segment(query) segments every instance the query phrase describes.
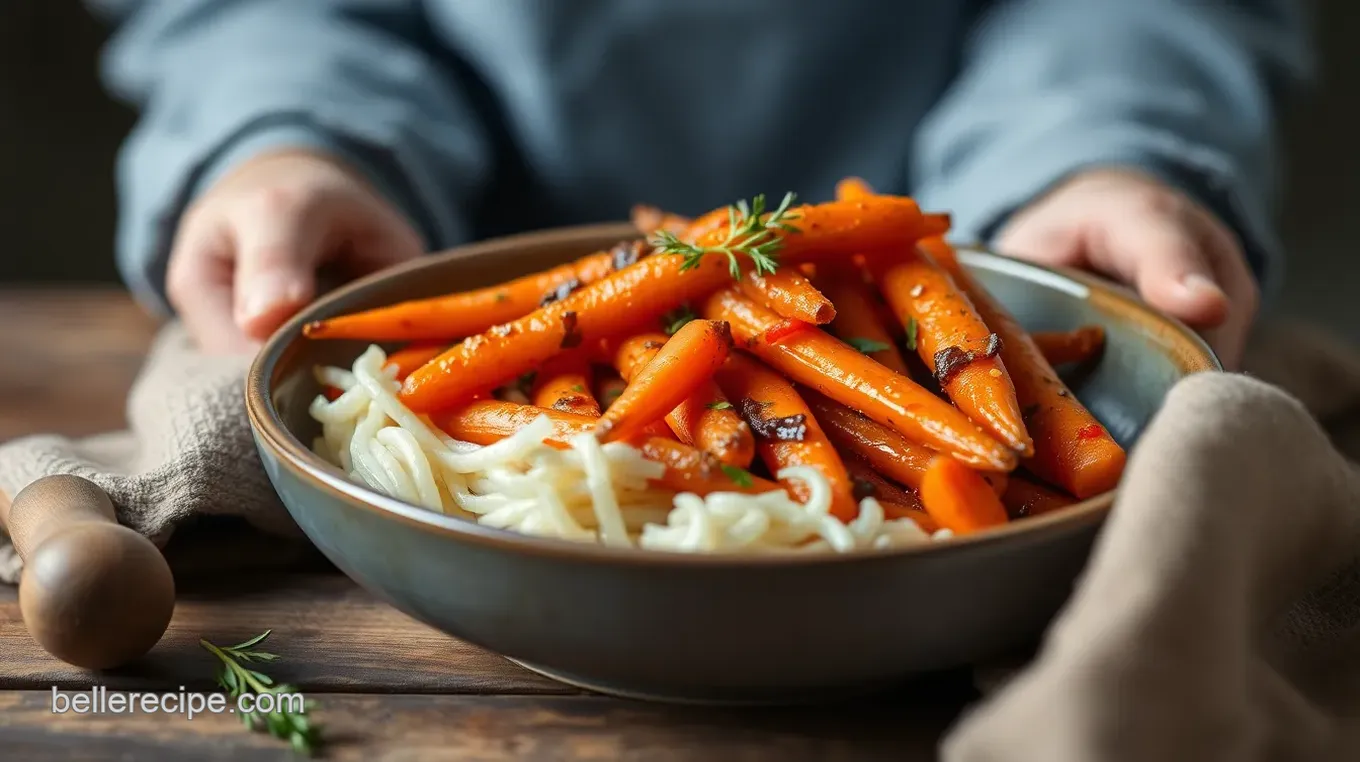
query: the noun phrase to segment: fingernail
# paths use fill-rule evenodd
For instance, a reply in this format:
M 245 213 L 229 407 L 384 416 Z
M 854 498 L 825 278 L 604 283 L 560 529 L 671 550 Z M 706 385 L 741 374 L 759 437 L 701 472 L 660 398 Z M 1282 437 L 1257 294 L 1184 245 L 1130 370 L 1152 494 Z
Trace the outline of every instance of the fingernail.
M 1213 281 L 1200 273 L 1191 273 L 1182 278 L 1181 285 L 1191 296 L 1206 295 L 1211 295 L 1216 298 L 1226 298 L 1225 292 Z
M 285 304 L 296 304 L 303 299 L 304 285 L 285 273 L 267 273 L 255 277 L 247 283 L 237 285 L 242 290 L 241 297 L 240 317 L 244 319 L 252 319 L 270 312 Z

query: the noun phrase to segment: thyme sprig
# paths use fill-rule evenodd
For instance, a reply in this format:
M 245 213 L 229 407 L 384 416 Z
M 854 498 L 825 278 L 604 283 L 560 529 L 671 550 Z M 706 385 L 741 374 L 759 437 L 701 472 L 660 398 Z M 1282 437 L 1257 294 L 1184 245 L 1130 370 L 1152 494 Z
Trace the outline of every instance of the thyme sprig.
M 288 694 L 298 693 L 296 687 L 288 684 L 277 684 L 267 675 L 245 665 L 253 663 L 268 663 L 280 658 L 275 654 L 256 650 L 271 634 L 271 629 L 242 642 L 231 646 L 218 646 L 205 639 L 200 639 L 200 645 L 221 661 L 217 673 L 217 681 L 234 701 L 243 695 Z M 268 732 L 275 737 L 289 742 L 295 751 L 310 755 L 316 748 L 320 739 L 320 727 L 311 723 L 306 713 L 311 708 L 309 701 L 300 711 L 293 711 L 292 707 L 276 707 L 270 712 L 250 711 L 241 713 L 243 724 L 252 730 Z
M 658 253 L 683 256 L 682 271 L 697 268 L 706 254 L 722 254 L 727 257 L 732 278 L 738 281 L 741 276 L 740 255 L 751 259 L 755 276 L 774 273 L 779 265 L 777 255 L 783 244 L 781 233 L 796 233 L 800 230 L 790 223 L 800 216 L 790 209 L 797 195 L 789 191 L 775 210 L 766 212 L 766 200 L 763 194 L 755 196 L 749 204 L 743 199 L 728 208 L 728 234 L 722 242 L 713 246 L 701 246 L 683 241 L 673 233 L 659 230 L 648 243 L 656 247 Z

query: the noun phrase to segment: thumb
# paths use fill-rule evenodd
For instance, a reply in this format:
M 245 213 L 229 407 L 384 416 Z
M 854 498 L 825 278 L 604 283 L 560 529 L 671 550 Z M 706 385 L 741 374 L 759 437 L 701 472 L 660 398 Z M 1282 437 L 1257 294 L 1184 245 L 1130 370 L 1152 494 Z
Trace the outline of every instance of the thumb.
M 1221 324 L 1227 317 L 1229 305 L 1227 296 L 1202 245 L 1187 228 L 1168 218 L 1130 218 L 1107 238 L 1104 246 L 1091 252 L 1092 264 L 1101 270 L 1136 286 L 1139 293 L 1150 305 L 1184 321 L 1193 328 L 1209 328 Z
M 283 212 L 260 214 L 258 207 L 238 216 L 234 232 L 235 244 L 235 278 L 234 316 L 239 327 L 250 338 L 262 340 L 315 296 L 315 271 L 322 255 L 321 249 L 327 233 L 323 218 Z

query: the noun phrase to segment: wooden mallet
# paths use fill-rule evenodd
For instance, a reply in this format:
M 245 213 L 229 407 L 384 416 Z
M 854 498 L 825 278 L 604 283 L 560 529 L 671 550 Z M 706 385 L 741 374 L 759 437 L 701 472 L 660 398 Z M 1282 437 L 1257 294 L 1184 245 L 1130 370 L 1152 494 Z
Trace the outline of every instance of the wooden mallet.
M 89 669 L 105 669 L 123 665 L 145 654 L 159 641 L 169 625 L 175 602 L 174 581 L 164 556 L 147 538 L 117 523 L 114 507 L 107 494 L 94 483 L 76 476 L 58 475 L 41 478 L 19 492 L 11 502 L 0 492 L 0 519 L 24 564 L 19 589 L 20 612 L 31 635 L 49 653 L 67 663 Z

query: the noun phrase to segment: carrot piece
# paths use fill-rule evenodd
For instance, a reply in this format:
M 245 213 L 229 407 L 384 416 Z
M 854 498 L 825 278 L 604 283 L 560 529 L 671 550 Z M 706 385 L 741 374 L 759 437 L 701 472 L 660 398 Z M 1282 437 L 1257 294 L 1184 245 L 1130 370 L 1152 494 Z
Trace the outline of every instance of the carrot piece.
M 749 467 L 754 457 L 755 445 L 752 432 L 713 380 L 707 378 L 666 416 L 666 422 L 679 440 L 714 455 L 720 462 L 742 468 Z M 626 379 L 631 378 L 651 361 L 668 339 L 662 333 L 650 333 L 633 337 L 619 344 L 617 351 L 613 352 L 619 373 Z
M 647 257 L 530 314 L 467 338 L 409 376 L 400 394 L 403 403 L 419 414 L 464 403 L 479 391 L 489 390 L 538 366 L 564 349 L 629 332 L 679 305 L 707 296 L 731 281 L 728 256 L 710 250 L 695 260 L 680 255 L 660 254 Z M 783 240 L 780 261 L 792 265 L 850 251 L 881 250 L 928 231 L 918 206 L 910 198 L 884 197 L 866 200 L 797 207 L 791 211 L 800 232 L 770 228 L 771 237 Z M 726 243 L 726 225 L 700 237 L 696 245 L 711 248 Z
M 446 350 L 448 345 L 443 343 L 413 343 L 388 355 L 384 367 L 394 367 L 396 371 L 396 380 L 403 381 L 409 374 Z
M 525 316 L 540 308 L 547 301 L 558 300 L 582 285 L 598 281 L 612 272 L 635 262 L 641 253 L 639 242 L 623 242 L 610 250 L 598 252 L 571 262 L 495 286 L 407 302 L 309 323 L 303 329 L 304 335 L 313 339 L 361 339 L 371 341 L 450 341 L 480 333 L 498 324 Z
M 743 293 L 785 318 L 799 320 L 810 324 L 821 325 L 831 322 L 837 315 L 837 309 L 831 300 L 820 291 L 802 274 L 793 268 L 785 268 L 763 277 L 752 275 L 742 278 L 738 285 Z
M 630 218 L 635 228 L 645 235 L 650 235 L 657 231 L 666 231 L 678 236 L 684 234 L 693 221 L 688 218 L 667 212 L 657 207 L 644 204 L 639 204 L 632 207 Z
M 981 318 L 973 306 L 945 271 L 922 253 L 914 252 L 882 268 L 878 275 L 882 293 L 904 326 L 915 325 L 917 354 L 933 371 L 937 380 L 955 405 L 987 432 L 1023 455 L 1033 454 L 1033 443 L 1026 429 L 1013 385 L 1005 366 L 997 357 L 1002 343 Z
M 1096 357 L 1104 348 L 1105 334 L 1103 327 L 1095 324 L 1064 332 L 1037 332 L 1030 335 L 1033 341 L 1050 365 L 1054 366 L 1071 363 L 1083 363 Z
M 802 389 L 802 395 L 828 436 L 838 449 L 863 460 L 876 471 L 899 483 L 918 489 L 926 469 L 936 453 L 924 446 L 911 441 L 898 432 L 869 419 L 857 412 L 810 389 Z
M 922 243 L 965 291 L 985 321 L 1002 340 L 1001 358 L 1009 370 L 1034 444 L 1034 455 L 1025 462 L 1027 468 L 1045 481 L 1057 485 L 1080 500 L 1114 489 L 1122 475 L 1126 453 L 1066 386 L 1031 338 L 1016 321 L 958 262 L 950 246 L 938 238 Z
M 436 426 L 455 439 L 481 445 L 492 444 L 512 435 L 541 416 L 549 417 L 553 431 L 548 442 L 563 447 L 575 436 L 593 430 L 598 421 L 595 417 L 548 409 L 491 400 L 477 400 L 456 410 L 438 414 L 431 419 Z M 666 465 L 666 473 L 652 483 L 667 489 L 704 495 L 714 492 L 738 492 L 754 494 L 783 489 L 780 485 L 753 475 L 739 468 L 720 463 L 711 456 L 667 437 L 650 435 L 646 431 L 631 444 L 641 450 L 645 458 Z
M 789 381 L 779 374 L 747 356 L 734 353 L 716 373 L 717 382 L 729 399 L 736 400 L 744 418 L 757 437 L 756 449 L 769 471 L 777 475 L 781 469 L 794 466 L 809 466 L 821 473 L 832 486 L 831 514 L 842 521 L 850 521 L 858 515 L 858 507 L 846 467 L 810 409 Z M 784 484 L 797 499 L 805 501 L 811 496 L 808 487 L 799 480 L 790 480 Z
M 922 509 L 911 505 L 897 504 L 879 501 L 884 513 L 884 518 L 890 520 L 907 518 L 915 522 L 920 529 L 927 534 L 932 534 L 940 529 L 938 522 Z
M 590 367 L 585 358 L 577 353 L 563 354 L 547 362 L 535 376 L 532 391 L 531 401 L 535 406 L 597 417 L 601 414 L 600 405 L 590 390 Z
M 835 196 L 837 200 L 855 200 L 873 198 L 876 194 L 872 187 L 863 179 L 856 177 L 846 177 L 837 183 L 835 189 Z
M 1016 519 L 1041 515 L 1073 505 L 1076 501 L 1070 497 L 1049 489 L 1031 480 L 1016 476 L 1011 479 L 1001 499 L 1012 519 Z
M 881 319 L 877 309 L 878 295 L 857 270 L 847 273 L 830 274 L 817 280 L 817 284 L 836 307 L 836 317 L 829 327 L 833 334 L 891 370 L 904 376 L 909 376 L 909 370 L 890 333 Z
M 732 341 L 729 325 L 722 322 L 694 320 L 684 326 L 660 348 L 646 365 L 632 374 L 623 393 L 600 419 L 595 431 L 604 442 L 628 438 L 643 425 L 663 418 L 693 392 L 721 366 L 730 352 Z
M 802 330 L 773 343 L 763 339 L 763 333 L 778 321 L 778 316 L 736 292 L 733 288 L 715 294 L 706 301 L 703 312 L 709 319 L 729 321 L 734 335 L 743 347 L 794 381 L 861 412 L 911 440 L 948 453 L 979 469 L 1011 471 L 1017 464 L 1016 454 L 989 436 L 962 413 L 906 377 L 897 374 L 821 330 Z
M 925 511 L 943 527 L 961 535 L 1004 524 L 1009 520 L 1005 509 L 996 494 L 980 475 L 952 458 L 936 457 L 926 471 L 920 492 Z
M 873 497 L 882 504 L 891 504 L 911 506 L 922 511 L 917 493 L 890 480 L 874 469 L 866 459 L 841 450 L 842 459 L 852 482 L 854 498 L 861 500 L 866 497 Z

